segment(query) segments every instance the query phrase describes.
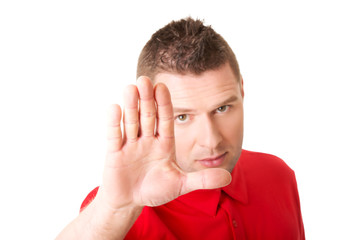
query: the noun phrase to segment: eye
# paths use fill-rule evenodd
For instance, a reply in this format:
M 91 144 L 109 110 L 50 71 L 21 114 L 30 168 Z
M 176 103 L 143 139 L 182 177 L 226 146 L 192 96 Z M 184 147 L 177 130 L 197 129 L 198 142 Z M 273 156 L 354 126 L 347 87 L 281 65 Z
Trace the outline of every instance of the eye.
M 229 106 L 227 105 L 223 105 L 225 106 L 222 106 L 216 109 L 216 112 L 221 112 L 219 113 L 226 112 L 229 108 Z
M 186 122 L 188 119 L 189 118 L 187 114 L 183 114 L 176 116 L 176 120 L 180 122 Z

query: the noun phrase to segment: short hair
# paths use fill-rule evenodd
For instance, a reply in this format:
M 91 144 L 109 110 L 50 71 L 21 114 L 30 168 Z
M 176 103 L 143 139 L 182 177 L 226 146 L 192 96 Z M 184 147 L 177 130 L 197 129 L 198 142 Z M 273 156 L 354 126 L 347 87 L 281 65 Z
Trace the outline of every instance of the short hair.
M 222 36 L 214 31 L 211 26 L 204 26 L 203 21 L 199 20 L 195 20 L 190 17 L 180 20 L 171 22 L 153 34 L 150 40 L 146 44 L 139 55 L 137 70 L 137 77 L 144 75 L 153 79 L 159 72 L 169 72 L 181 74 L 191 73 L 198 75 L 208 70 L 214 70 L 229 62 L 232 71 L 240 83 L 241 76 L 239 66 L 234 53 Z

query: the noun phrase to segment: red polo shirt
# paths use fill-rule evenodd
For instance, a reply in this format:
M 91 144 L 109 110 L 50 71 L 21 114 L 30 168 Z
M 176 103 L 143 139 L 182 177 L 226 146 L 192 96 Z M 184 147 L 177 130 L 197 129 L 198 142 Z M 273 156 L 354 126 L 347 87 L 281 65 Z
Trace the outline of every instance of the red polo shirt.
M 220 189 L 195 191 L 182 196 L 164 205 L 157 207 L 145 207 L 127 235 L 125 239 L 218 239 L 281 240 L 301 240 L 305 239 L 296 180 L 294 173 L 282 160 L 272 155 L 242 150 L 241 156 L 232 173 L 232 181 L 230 185 Z M 87 197 L 84 201 L 81 208 L 86 207 L 97 194 L 97 187 Z

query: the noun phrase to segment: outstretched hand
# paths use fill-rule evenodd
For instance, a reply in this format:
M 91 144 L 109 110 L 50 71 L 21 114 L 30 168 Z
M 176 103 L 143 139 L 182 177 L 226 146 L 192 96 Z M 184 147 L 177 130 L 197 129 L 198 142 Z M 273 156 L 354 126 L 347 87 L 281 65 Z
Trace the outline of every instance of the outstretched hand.
M 188 192 L 199 189 L 210 189 L 222 187 L 230 183 L 231 179 L 230 173 L 223 169 L 212 168 L 194 172 L 183 172 L 175 162 L 174 119 L 170 94 L 166 86 L 160 82 L 154 88 L 150 80 L 146 77 L 140 77 L 135 85 L 128 86 L 126 90 L 123 114 L 119 105 L 112 105 L 109 112 L 108 133 L 108 149 L 103 178 L 103 183 L 100 187 L 102 197 L 111 208 L 116 209 L 128 206 L 156 206 L 164 204 Z M 121 129 L 121 118 L 123 122 L 123 133 Z

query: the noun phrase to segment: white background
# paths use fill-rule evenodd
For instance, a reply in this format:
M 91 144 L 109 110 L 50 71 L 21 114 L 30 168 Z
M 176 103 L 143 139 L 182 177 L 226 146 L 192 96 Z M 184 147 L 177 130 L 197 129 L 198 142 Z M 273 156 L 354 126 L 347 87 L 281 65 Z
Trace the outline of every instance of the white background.
M 147 1 L 127 3 L 118 1 L 37 1 L 2 0 L 0 4 L 0 195 L 0 239 L 53 239 L 70 220 L 77 216 L 80 204 L 89 191 L 100 183 L 106 145 L 106 112 L 109 104 L 122 102 L 122 90 L 124 86 L 135 81 L 136 60 L 141 49 L 152 33 L 172 20 L 190 16 L 205 20 L 229 42 L 237 56 L 244 79 L 245 93 L 245 149 L 272 153 L 284 159 L 296 172 L 307 239 L 360 239 L 359 155 L 360 55 L 360 9 L 356 1 L 322 1 L 318 0 L 288 1 Z

